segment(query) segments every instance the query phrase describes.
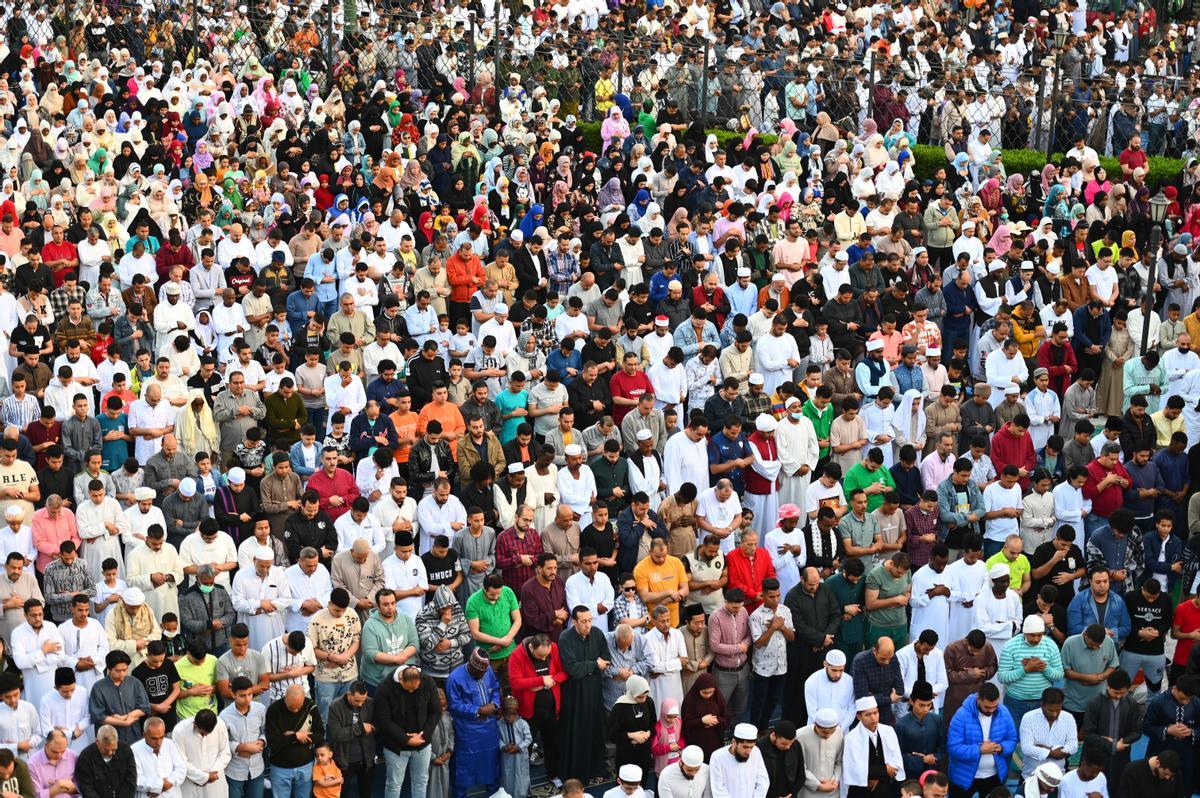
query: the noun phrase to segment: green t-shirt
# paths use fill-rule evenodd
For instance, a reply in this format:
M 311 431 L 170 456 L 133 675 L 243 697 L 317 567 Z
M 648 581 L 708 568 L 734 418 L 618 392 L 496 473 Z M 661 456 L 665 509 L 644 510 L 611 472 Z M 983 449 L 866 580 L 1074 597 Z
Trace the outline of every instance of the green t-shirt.
M 180 699 L 174 704 L 179 720 L 192 717 L 202 710 L 207 708 L 217 713 L 217 705 L 215 685 L 218 659 L 209 653 L 200 665 L 193 664 L 187 654 L 174 663 L 181 682 L 181 690 L 185 690 L 200 684 L 214 685 L 214 691 L 208 696 L 195 695 Z
M 845 474 L 843 478 L 843 489 L 848 501 L 853 490 L 860 488 L 864 489 L 870 485 L 880 483 L 891 489 L 895 489 L 895 483 L 889 469 L 881 465 L 873 472 L 868 470 L 864 464 L 860 462 L 851 467 Z M 872 512 L 882 504 L 884 492 L 867 495 L 867 513 Z
M 878 590 L 878 599 L 890 598 L 906 593 L 911 582 L 911 572 L 907 571 L 899 578 L 893 578 L 883 563 L 870 570 L 866 578 L 866 591 Z M 897 605 L 881 610 L 867 610 L 868 621 L 871 626 L 884 628 L 907 627 L 907 614 L 905 605 Z
M 466 620 L 479 619 L 479 632 L 497 638 L 502 638 L 507 635 L 512 625 L 511 612 L 519 608 L 519 602 L 514 592 L 508 587 L 504 585 L 496 602 L 492 603 L 487 600 L 484 589 L 478 590 L 469 597 L 465 609 Z M 487 651 L 487 645 L 484 649 L 491 659 L 504 659 L 515 649 L 515 641 L 507 647 L 497 652 Z

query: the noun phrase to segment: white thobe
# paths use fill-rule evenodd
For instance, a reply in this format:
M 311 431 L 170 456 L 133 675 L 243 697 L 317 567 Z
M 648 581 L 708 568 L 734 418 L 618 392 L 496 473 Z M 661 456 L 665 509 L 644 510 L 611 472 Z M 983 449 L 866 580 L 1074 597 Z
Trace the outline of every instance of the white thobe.
M 147 545 L 142 544 L 132 551 L 128 558 L 127 580 L 130 585 L 142 589 L 145 594 L 147 603 L 154 612 L 156 618 L 162 618 L 166 612 L 179 613 L 178 595 L 178 587 L 183 581 L 183 564 L 174 546 L 164 541 L 159 551 L 152 551 Z M 173 576 L 175 581 L 166 581 L 158 587 L 154 586 L 150 576 L 155 573 Z
M 16 709 L 11 708 L 7 703 L 0 702 L 0 748 L 7 749 L 20 756 L 19 744 L 26 741 L 31 743 L 30 751 L 23 756 L 32 755 L 40 745 L 44 737 L 41 720 L 34 705 L 24 700 L 20 700 Z
M 651 697 L 656 707 L 662 707 L 665 699 L 674 699 L 678 706 L 682 704 L 683 692 L 681 679 L 682 665 L 681 657 L 686 658 L 687 654 L 682 635 L 678 628 L 670 628 L 666 637 L 656 628 L 650 628 L 642 635 L 651 660 L 650 685 Z
M 230 763 L 232 756 L 229 734 L 225 723 L 219 717 L 212 732 L 202 736 L 195 728 L 193 717 L 179 721 L 172 734 L 172 738 L 187 764 L 187 775 L 181 785 L 183 798 L 227 798 L 228 787 L 224 769 Z M 209 783 L 209 772 L 217 772 L 217 780 Z
M 165 342 L 172 341 L 179 335 L 187 337 L 190 331 L 195 329 L 195 318 L 191 307 L 180 301 L 173 305 L 168 301 L 156 305 L 153 316 L 154 327 L 159 339 Z M 184 324 L 184 329 L 179 329 L 178 324 Z
M 766 798 L 769 787 L 770 777 L 761 753 L 757 747 L 753 748 L 747 761 L 739 762 L 730 751 L 728 747 L 722 747 L 712 753 L 710 763 L 710 785 L 713 798 Z
M 74 669 L 80 659 L 90 658 L 95 666 L 92 670 L 76 671 L 77 692 L 89 690 L 103 675 L 105 660 L 110 649 L 105 628 L 99 620 L 89 617 L 83 628 L 76 626 L 73 620 L 59 626 L 59 632 L 64 644 L 63 652 L 65 659 L 63 665 Z
M 188 534 L 180 546 L 179 557 L 184 566 L 200 566 L 208 564 L 219 564 L 238 561 L 237 547 L 230 535 L 223 531 L 218 531 L 216 537 L 211 543 L 205 542 L 199 531 Z M 216 574 L 215 582 L 227 590 L 231 588 L 229 571 L 221 571 Z
M 675 406 L 678 414 L 676 428 L 681 429 L 685 420 L 682 416 L 686 415 L 682 406 L 683 398 L 687 391 L 686 371 L 682 364 L 668 368 L 664 362 L 657 362 L 646 371 L 646 375 L 650 382 L 655 396 L 654 408 L 662 413 L 667 406 Z
M 869 442 L 867 447 L 879 447 L 884 457 L 883 468 L 890 468 L 894 462 L 891 440 L 895 434 L 893 423 L 895 412 L 891 404 L 881 408 L 877 403 L 872 401 L 866 404 L 862 409 L 861 413 L 866 429 L 866 436 Z M 887 441 L 881 440 L 884 436 L 889 437 Z
M 153 408 L 143 398 L 133 402 L 130 406 L 128 416 L 128 427 L 142 429 L 166 428 L 173 426 L 175 411 L 164 396 Z M 139 436 L 134 441 L 134 455 L 139 462 L 144 463 L 162 448 L 162 437 L 147 440 Z
M 1081 489 L 1065 482 L 1056 486 L 1052 492 L 1056 519 L 1058 523 L 1071 525 L 1076 531 L 1076 540 L 1085 540 L 1085 531 L 1083 519 L 1083 514 L 1085 510 L 1090 512 L 1092 502 L 1084 498 Z
M 32 541 L 32 531 L 30 525 L 23 525 L 18 532 L 14 532 L 10 527 L 6 526 L 0 530 L 0 553 L 6 558 L 9 553 L 16 552 L 22 554 L 30 565 L 36 561 L 37 553 Z
M 709 474 L 707 452 L 707 440 L 703 437 L 694 443 L 685 433 L 670 436 L 666 443 L 663 456 L 665 479 L 668 494 L 675 494 L 684 483 L 691 482 L 699 491 L 709 484 Z
M 98 505 L 90 499 L 83 502 L 76 511 L 76 519 L 79 536 L 84 541 L 83 555 L 90 571 L 98 580 L 102 572 L 102 562 L 110 557 L 118 562 L 118 578 L 125 577 L 125 568 L 123 552 L 121 543 L 122 537 L 130 532 L 130 525 L 128 517 L 118 501 L 111 496 L 105 496 Z M 107 523 L 113 523 L 116 532 L 110 532 Z
M 586 465 L 580 465 L 577 478 L 568 468 L 559 469 L 556 483 L 560 503 L 568 506 L 574 512 L 580 516 L 577 522 L 582 530 L 591 524 L 591 504 L 597 495 L 597 488 L 594 476 L 590 468 Z
M 531 465 L 525 469 L 527 484 L 526 494 L 527 502 L 535 510 L 534 529 L 543 529 L 555 520 L 558 505 L 557 492 L 557 479 L 558 469 L 556 465 L 549 463 L 547 474 L 543 475 L 538 473 L 536 465 Z M 418 506 L 418 520 L 421 524 L 422 541 L 432 540 L 425 531 L 425 527 L 421 519 L 421 507 Z M 551 503 L 547 504 L 544 497 L 547 493 L 556 498 Z M 453 533 L 445 532 L 449 536 L 453 539 Z M 428 542 L 424 542 L 424 548 L 428 549 Z M 421 502 L 429 501 L 429 496 Z M 461 520 L 465 521 L 465 514 Z
M 998 660 L 1005 643 L 1013 637 L 1023 620 L 1024 616 L 1019 594 L 1010 589 L 1006 591 L 1004 597 L 997 599 L 992 592 L 991 585 L 987 584 L 979 593 L 975 602 L 975 627 L 983 631 L 994 650 Z
M 811 715 L 816 709 L 828 707 L 833 709 L 838 713 L 840 726 L 843 731 L 847 731 L 856 718 L 853 679 L 847 671 L 836 681 L 830 681 L 823 666 L 807 678 L 804 685 L 805 701 Z
M 127 557 L 140 545 L 146 540 L 146 534 L 150 526 L 157 524 L 165 530 L 167 527 L 165 519 L 160 508 L 152 505 L 148 512 L 142 513 L 139 504 L 135 503 L 124 510 L 128 529 L 121 535 Z
M 384 469 L 380 469 L 371 457 L 365 457 L 357 465 L 355 471 L 355 480 L 362 496 L 369 499 L 373 492 L 378 490 L 380 494 L 371 504 L 372 508 L 378 503 L 389 496 L 392 479 L 400 475 L 399 470 L 394 462 Z M 349 516 L 348 512 L 341 517 L 345 518 Z
M 800 570 L 806 562 L 805 539 L 801 530 L 798 526 L 790 532 L 786 532 L 777 526 L 765 535 L 763 544 L 770 555 L 780 587 L 781 596 L 786 596 L 791 589 L 800 583 Z M 788 551 L 780 551 L 782 546 L 801 546 L 801 555 L 794 555 Z
M 439 504 L 432 493 L 422 498 L 417 505 L 416 516 L 420 531 L 419 554 L 429 551 L 435 538 L 441 534 L 453 539 L 455 531 L 450 524 L 459 523 L 465 527 L 467 521 L 465 509 L 458 497 L 451 495 L 444 504 Z M 526 494 L 532 496 L 532 487 Z
M 645 492 L 650 500 L 650 509 L 656 511 L 665 497 L 660 489 L 660 485 L 663 481 L 662 472 L 657 459 L 652 456 L 641 458 L 641 468 L 631 460 L 627 460 L 630 495 L 640 492 Z
M 412 524 L 412 532 L 415 539 L 419 531 L 419 526 L 417 522 L 417 501 L 410 496 L 406 496 L 402 503 L 398 505 L 388 493 L 372 506 L 371 513 L 383 530 L 386 540 L 394 539 L 394 525 L 397 520 L 405 520 Z
M 1185 354 L 1179 352 L 1178 348 L 1172 348 L 1162 356 L 1161 364 L 1166 374 L 1168 382 L 1163 401 L 1163 407 L 1167 398 L 1174 395 L 1180 394 L 1183 378 L 1188 372 L 1200 368 L 1200 356 L 1189 349 Z
M 751 467 L 755 473 L 771 484 L 772 490 L 765 494 L 757 494 L 746 491 L 743 496 L 743 500 L 747 507 L 753 511 L 753 527 L 761 537 L 776 526 L 778 519 L 778 502 L 777 481 L 782 465 L 778 457 L 777 447 L 773 440 L 764 441 L 761 449 L 753 439 L 748 443 L 753 459 Z
M 231 597 L 234 608 L 238 613 L 238 621 L 248 625 L 250 632 L 250 646 L 259 651 L 272 639 L 283 634 L 285 627 L 285 613 L 291 605 L 290 583 L 282 568 L 272 565 L 266 577 L 259 577 L 256 571 L 239 571 L 233 582 Z M 268 612 L 261 609 L 262 600 L 271 601 L 276 609 Z
M 972 565 L 968 565 L 965 560 L 959 559 L 947 566 L 945 573 L 948 574 L 952 593 L 950 601 L 949 628 L 949 640 L 963 639 L 971 630 L 976 628 L 974 603 L 977 596 L 988 584 L 987 568 L 982 559 L 978 560 Z
M 811 420 L 803 416 L 798 422 L 789 417 L 777 425 L 775 436 L 782 466 L 780 476 L 779 502 L 781 506 L 790 503 L 804 510 L 807 490 L 811 480 L 811 473 L 819 458 L 818 440 Z M 810 471 L 801 476 L 797 472 L 806 464 Z
M 944 702 L 944 694 L 948 686 L 948 676 L 944 661 L 944 652 L 940 647 L 934 647 L 924 658 L 926 682 L 930 684 L 933 690 L 935 710 L 940 712 Z M 895 652 L 904 683 L 904 696 L 910 696 L 912 688 L 917 679 L 918 659 L 913 642 Z
M 939 645 L 947 645 L 954 640 L 949 634 L 951 599 L 945 596 L 928 597 L 927 591 L 938 586 L 947 586 L 953 591 L 952 577 L 947 566 L 939 573 L 927 564 L 913 573 L 911 587 L 911 597 L 912 617 L 910 627 L 910 638 L 915 639 L 924 631 L 928 629 L 937 633 Z
M 603 574 L 598 572 L 595 576 L 589 579 L 582 571 L 578 571 L 567 579 L 565 585 L 566 603 L 567 607 L 585 606 L 591 611 L 594 621 L 600 629 L 608 629 L 608 611 L 614 607 L 615 594 L 611 581 Z M 599 612 L 598 607 L 602 604 L 607 609 L 604 613 Z
M 1028 380 L 1029 374 L 1027 364 L 1019 353 L 1009 358 L 1002 347 L 988 354 L 985 360 L 986 382 L 992 386 L 992 391 L 989 401 L 994 410 L 1004 399 L 1004 392 L 1008 385 L 1015 384 L 1012 379 L 1016 375 L 1022 384 Z
M 843 760 L 843 779 L 841 785 L 841 792 L 844 797 L 849 787 L 866 787 L 867 783 L 870 744 L 873 734 L 860 724 L 847 732 L 844 739 Z M 896 768 L 894 779 L 897 783 L 902 782 L 906 776 L 903 765 L 903 760 L 895 731 L 888 725 L 881 723 L 875 728 L 885 763 Z
M 329 410 L 326 430 L 326 434 L 332 433 L 332 417 L 339 408 L 345 407 L 350 411 L 345 418 L 345 427 L 348 431 L 356 415 L 365 408 L 366 402 L 365 391 L 361 380 L 353 377 L 348 385 L 343 386 L 340 375 L 335 374 L 326 378 L 324 384 L 326 403 Z
M 385 537 L 384 531 L 374 516 L 367 512 L 361 523 L 355 522 L 352 512 L 346 512 L 340 516 L 334 524 L 334 528 L 338 538 L 338 552 L 351 549 L 355 541 L 362 538 L 369 542 L 373 551 L 381 557 L 386 556 L 385 551 L 388 547 L 390 535 Z
M 40 707 L 41 733 L 43 737 L 53 729 L 59 729 L 71 739 L 70 748 L 78 754 L 88 747 L 94 740 L 94 725 L 91 721 L 89 705 L 89 691 L 78 686 L 70 699 L 65 699 L 56 691 L 42 697 Z M 76 730 L 82 731 L 78 737 L 74 737 Z
M 29 703 L 38 706 L 43 696 L 54 691 L 54 673 L 58 667 L 67 665 L 67 658 L 62 652 L 63 639 L 56 625 L 49 621 L 43 621 L 41 628 L 35 631 L 26 621 L 12 632 L 11 651 L 15 664 L 21 669 L 24 682 L 24 694 Z M 57 643 L 59 647 L 58 651 L 47 653 L 42 649 L 47 642 Z
M 790 335 L 782 334 L 777 336 L 771 335 L 758 339 L 754 345 L 754 369 L 764 377 L 764 392 L 771 396 L 780 385 L 793 377 L 793 366 L 788 363 L 789 359 L 799 362 L 799 353 L 795 339 Z
M 286 628 L 287 632 L 296 631 L 307 632 L 311 616 L 304 614 L 301 608 L 304 602 L 311 598 L 315 599 L 323 606 L 327 605 L 333 588 L 330 573 L 323 564 L 318 563 L 312 575 L 305 574 L 298 564 L 290 566 L 285 573 L 289 587 L 290 599 L 286 619 Z
M 187 776 L 188 764 L 174 742 L 164 737 L 156 754 L 144 740 L 139 740 L 131 746 L 135 761 L 137 776 L 137 789 L 136 798 L 149 798 L 152 794 L 162 798 L 181 798 L 181 786 Z M 163 792 L 164 778 L 173 785 L 171 790 Z
M 1028 393 L 1025 399 L 1025 406 L 1030 419 L 1030 425 L 1029 432 L 1032 438 L 1035 451 L 1043 449 L 1048 439 L 1054 432 L 1058 422 L 1050 418 L 1060 419 L 1062 414 L 1060 401 L 1057 394 L 1049 390 L 1043 391 L 1036 388 Z

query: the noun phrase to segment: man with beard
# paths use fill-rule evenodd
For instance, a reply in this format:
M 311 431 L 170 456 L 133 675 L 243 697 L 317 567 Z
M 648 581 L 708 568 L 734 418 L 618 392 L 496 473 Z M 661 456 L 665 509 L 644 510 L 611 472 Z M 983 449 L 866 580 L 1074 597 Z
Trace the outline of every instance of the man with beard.
M 661 798 L 700 798 L 711 795 L 710 788 L 710 768 L 705 762 L 702 749 L 694 745 L 689 745 L 683 749 L 680 759 L 664 768 L 658 777 L 657 794 Z
M 892 727 L 881 723 L 879 710 L 875 697 L 868 695 L 856 700 L 855 709 L 859 723 L 844 737 L 843 776 L 848 789 L 846 793 L 849 798 L 883 798 L 892 794 L 892 786 L 905 778 L 902 756 L 896 734 Z
M 735 726 L 731 744 L 713 752 L 710 761 L 710 781 L 713 798 L 766 798 L 770 785 L 770 777 L 761 752 L 757 746 L 758 730 L 750 723 L 740 723 Z
M 855 718 L 855 704 L 853 679 L 845 673 L 847 661 L 845 653 L 837 649 L 831 649 L 825 655 L 823 669 L 816 671 L 805 680 L 804 689 L 805 704 L 809 707 L 825 709 L 831 709 L 838 714 L 838 722 L 844 731 L 849 729 Z
M 822 658 L 828 663 L 828 648 L 832 646 L 842 611 L 830 588 L 822 583 L 820 572 L 814 566 L 803 569 L 801 583 L 787 593 L 784 602 L 790 611 L 795 629 L 795 640 L 788 644 L 788 675 L 784 698 L 784 716 L 794 723 L 801 723 L 807 715 L 806 699 L 808 694 L 807 682 L 821 666 Z M 838 706 L 830 703 L 818 703 L 813 707 Z M 844 653 L 841 668 L 845 665 Z M 848 697 L 847 704 L 853 700 Z
M 569 678 L 562 686 L 562 741 L 560 771 L 586 782 L 606 771 L 605 740 L 605 714 L 603 710 L 603 675 L 610 663 L 610 655 L 606 638 L 600 630 L 593 628 L 592 614 L 584 605 L 572 608 L 572 626 L 561 633 L 559 640 L 559 651 L 563 667 Z

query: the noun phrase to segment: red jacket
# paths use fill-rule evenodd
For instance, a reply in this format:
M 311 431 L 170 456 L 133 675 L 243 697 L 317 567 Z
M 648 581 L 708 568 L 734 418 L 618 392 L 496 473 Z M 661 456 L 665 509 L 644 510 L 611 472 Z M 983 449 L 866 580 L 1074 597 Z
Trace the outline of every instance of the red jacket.
M 1069 342 L 1061 348 L 1054 347 L 1050 341 L 1042 342 L 1037 353 L 1037 365 L 1048 370 L 1050 382 L 1049 388 L 1057 394 L 1061 400 L 1066 390 L 1070 386 L 1079 370 L 1076 357 L 1072 347 Z
M 760 544 L 752 561 L 739 547 L 725 555 L 728 580 L 727 587 L 731 589 L 736 587 L 741 589 L 746 596 L 745 607 L 747 613 L 752 613 L 761 603 L 760 596 L 765 578 L 777 576 L 769 552 Z
M 519 703 L 519 714 L 527 720 L 533 716 L 536 688 L 542 687 L 543 681 L 534 668 L 527 646 L 528 639 L 519 644 L 513 651 L 509 658 L 509 679 L 512 693 Z M 553 692 L 556 713 L 561 710 L 561 694 L 560 685 L 569 677 L 562 667 L 557 644 L 552 643 L 549 658 L 549 674 L 554 680 Z
M 761 475 L 751 467 L 742 470 L 746 492 L 756 495 L 767 495 L 776 492 L 778 480 L 769 480 Z M 748 443 L 757 451 L 764 461 L 779 461 L 779 451 L 775 438 L 767 439 L 757 430 L 749 436 Z
M 331 521 L 335 521 L 342 515 L 349 511 L 351 503 L 361 494 L 352 474 L 345 469 L 337 468 L 332 478 L 328 477 L 323 470 L 319 470 L 310 476 L 306 487 L 317 492 L 320 497 L 320 508 L 327 513 Z M 335 507 L 330 504 L 330 499 L 335 496 L 341 497 L 343 501 L 340 505 Z
M 1084 498 L 1092 501 L 1093 506 L 1092 512 L 1098 516 L 1105 518 L 1109 517 L 1111 513 L 1122 506 L 1124 499 L 1124 489 L 1118 484 L 1111 485 L 1102 491 L 1097 490 L 1098 484 L 1106 478 L 1110 472 L 1101 465 L 1098 460 L 1094 460 L 1087 465 L 1088 476 L 1082 490 Z M 1131 483 L 1130 476 L 1121 463 L 1117 462 L 1111 471 Z
M 1012 433 L 1012 422 L 1004 424 L 993 436 L 991 454 L 991 459 L 998 472 L 1005 466 L 1011 464 L 1032 473 L 1036 466 L 1036 453 L 1034 449 L 1031 436 L 1027 431 L 1019 437 L 1015 437 Z M 1029 478 L 1022 478 L 1020 482 L 1022 490 L 1028 490 Z
M 481 286 L 485 280 L 486 276 L 478 256 L 472 253 L 465 259 L 456 252 L 446 259 L 447 280 L 451 288 L 450 300 L 454 302 L 463 303 L 469 302 L 475 290 Z

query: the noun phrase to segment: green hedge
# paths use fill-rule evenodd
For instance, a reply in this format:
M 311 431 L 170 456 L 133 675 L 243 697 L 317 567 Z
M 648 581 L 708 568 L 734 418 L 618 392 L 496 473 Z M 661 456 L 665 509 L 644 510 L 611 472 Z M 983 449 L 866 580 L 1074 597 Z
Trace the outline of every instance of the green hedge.
M 1021 173 L 1027 175 L 1036 169 L 1040 170 L 1046 163 L 1045 153 L 1032 150 L 1003 150 L 1003 160 L 1008 174 Z M 914 172 L 918 179 L 930 178 L 938 168 L 947 165 L 943 147 L 931 145 L 914 145 L 913 152 L 915 157 Z M 1184 160 L 1154 156 L 1149 159 L 1149 167 L 1146 182 L 1151 187 L 1174 178 L 1185 166 Z M 579 126 L 589 147 L 595 152 L 600 152 L 600 122 L 580 122 Z M 722 128 L 708 131 L 716 136 L 720 146 L 727 148 L 742 140 L 745 136 Z M 1103 156 L 1099 159 L 1111 180 L 1114 175 L 1121 175 L 1120 163 L 1115 157 Z M 772 143 L 778 139 L 772 135 L 762 135 L 764 143 Z M 1059 154 L 1054 157 L 1055 164 L 1061 164 L 1063 156 Z

